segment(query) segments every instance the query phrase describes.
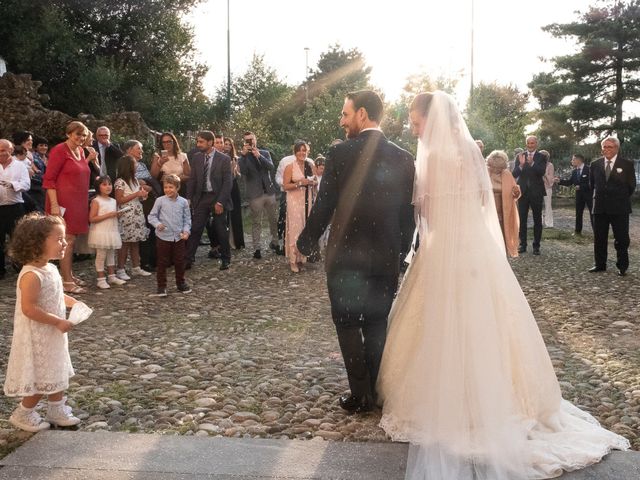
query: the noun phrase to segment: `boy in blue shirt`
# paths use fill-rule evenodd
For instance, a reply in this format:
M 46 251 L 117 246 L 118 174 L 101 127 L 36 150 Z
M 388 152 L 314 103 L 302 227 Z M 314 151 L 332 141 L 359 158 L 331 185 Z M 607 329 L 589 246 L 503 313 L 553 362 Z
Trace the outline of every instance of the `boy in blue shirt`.
M 186 252 L 186 241 L 190 235 L 191 225 L 191 216 L 188 201 L 179 195 L 180 181 L 178 175 L 170 174 L 163 177 L 163 190 L 165 195 L 157 198 L 151 211 L 148 216 L 148 222 L 155 227 L 157 259 L 156 271 L 157 281 L 157 293 L 151 296 L 167 297 L 166 285 L 167 281 L 166 269 L 172 264 L 174 265 L 177 290 L 183 293 L 191 293 L 191 289 L 185 280 Z

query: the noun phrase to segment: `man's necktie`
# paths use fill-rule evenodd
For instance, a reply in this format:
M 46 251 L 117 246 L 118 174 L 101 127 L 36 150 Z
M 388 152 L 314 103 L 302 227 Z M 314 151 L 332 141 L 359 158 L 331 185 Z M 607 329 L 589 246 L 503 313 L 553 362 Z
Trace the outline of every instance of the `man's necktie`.
M 607 182 L 609 178 L 611 173 L 611 160 L 607 160 L 606 162 L 607 164 L 605 170 L 605 174 Z
M 211 160 L 211 156 L 207 155 L 205 155 L 205 179 L 204 177 L 205 183 L 205 190 L 208 190 L 210 187 L 210 176 Z

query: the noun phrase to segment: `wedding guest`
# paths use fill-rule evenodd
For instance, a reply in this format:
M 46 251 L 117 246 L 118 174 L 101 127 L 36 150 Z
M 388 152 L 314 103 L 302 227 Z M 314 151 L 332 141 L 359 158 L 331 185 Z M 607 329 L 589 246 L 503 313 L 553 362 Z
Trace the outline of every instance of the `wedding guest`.
M 243 144 L 240 157 L 238 161 L 240 171 L 244 178 L 251 213 L 252 237 L 254 251 L 253 258 L 258 259 L 262 258 L 261 252 L 262 248 L 261 243 L 262 225 L 263 215 L 267 216 L 271 237 L 270 248 L 277 251 L 279 247 L 278 241 L 275 187 L 270 174 L 275 169 L 269 151 L 257 148 L 257 140 L 254 132 L 246 131 L 243 135 Z
M 283 188 L 284 174 L 285 169 L 295 161 L 296 156 L 292 154 L 284 157 L 279 161 L 275 176 L 275 181 L 280 189 L 280 193 L 278 217 L 277 227 L 278 231 L 278 235 L 279 249 L 274 249 L 277 253 L 285 255 L 285 237 L 286 225 L 287 205 L 286 203 L 287 197 L 285 189 Z M 301 139 L 295 139 L 294 144 L 305 141 Z M 280 241 L 283 244 L 280 246 Z
M 63 279 L 64 291 L 68 293 L 81 294 L 87 291 L 83 288 L 87 283 L 74 275 L 72 266 L 74 245 L 78 235 L 87 234 L 89 227 L 89 209 L 88 200 L 90 169 L 82 147 L 89 130 L 84 124 L 78 121 L 71 121 L 66 128 L 67 140 L 53 147 L 50 152 L 46 171 L 43 180 L 43 186 L 46 190 L 45 210 L 47 214 L 62 216 L 66 224 L 65 237 L 67 245 L 64 255 L 60 261 L 60 272 Z
M 318 190 L 320 186 L 321 185 L 322 179 L 324 172 L 325 166 L 325 162 L 326 160 L 324 156 L 320 155 L 318 155 L 315 160 L 314 162 L 316 169 L 316 177 L 318 184 Z
M 609 225 L 613 231 L 614 245 L 617 255 L 616 267 L 620 276 L 625 276 L 629 265 L 628 248 L 630 244 L 629 229 L 629 216 L 631 212 L 631 196 L 634 192 L 636 187 L 634 163 L 619 156 L 620 143 L 617 138 L 609 136 L 601 142 L 603 157 L 594 160 L 590 166 L 590 184 L 594 191 L 593 210 L 594 252 L 595 266 L 591 268 L 589 272 L 599 272 L 607 269 L 607 252 Z
M 287 199 L 287 209 L 285 243 L 285 253 L 288 258 L 291 271 L 297 274 L 307 258 L 299 252 L 296 246 L 297 240 L 305 225 L 315 198 L 315 189 L 317 182 L 314 177 L 315 170 L 307 160 L 307 144 L 303 141 L 298 141 L 293 145 L 294 161 L 285 168 L 282 187 L 286 191 Z
M 517 205 L 517 201 L 521 194 L 520 188 L 516 183 L 511 173 L 508 169 L 508 156 L 504 151 L 498 150 L 493 150 L 487 158 L 487 165 L 492 186 L 498 217 L 506 248 L 507 254 L 513 257 L 518 257 L 518 242 L 519 220 Z
M 33 162 L 33 138 L 34 134 L 29 131 L 18 131 L 13 134 L 13 140 L 14 148 L 19 146 L 24 148 L 26 157 L 27 164 L 29 169 L 31 169 Z M 29 175 L 31 175 L 35 172 L 31 171 Z
M 179 196 L 180 180 L 176 174 L 168 174 L 163 177 L 163 187 L 165 195 L 157 198 L 149 215 L 149 221 L 157 231 L 157 247 L 158 257 L 156 274 L 157 280 L 157 291 L 155 296 L 166 297 L 167 293 L 166 288 L 167 280 L 166 269 L 173 264 L 175 271 L 175 280 L 178 291 L 184 293 L 190 293 L 191 289 L 185 280 L 186 252 L 186 242 L 189 237 L 191 229 L 191 216 L 188 201 L 183 197 Z
M 152 176 L 143 159 L 144 153 L 142 143 L 136 140 L 132 139 L 125 142 L 122 146 L 125 155 L 131 155 L 136 161 L 135 179 L 139 182 L 141 188 L 147 191 L 148 195 L 142 202 L 142 208 L 147 228 L 149 233 L 145 240 L 140 241 L 139 246 L 141 268 L 145 271 L 151 272 L 155 269 L 156 259 L 156 250 L 155 231 L 153 227 L 146 219 L 157 197 L 162 195 L 162 187 L 159 181 Z
M 592 209 L 593 199 L 593 193 L 589 181 L 589 165 L 585 165 L 585 159 L 583 155 L 579 154 L 574 154 L 570 162 L 574 168 L 569 179 L 561 179 L 556 177 L 555 181 L 563 186 L 569 186 L 573 185 L 575 189 L 575 205 L 576 213 L 574 235 L 581 235 L 583 226 L 583 214 L 585 206 L 587 207 L 590 221 L 593 229 Z
M 527 249 L 527 223 L 529 210 L 531 210 L 533 219 L 533 255 L 540 255 L 540 244 L 542 233 L 542 210 L 545 193 L 545 187 L 543 179 L 546 171 L 546 158 L 537 150 L 538 144 L 538 138 L 532 135 L 526 138 L 526 151 L 518 155 L 513 171 L 513 175 L 521 189 L 522 194 L 518 202 L 518 207 L 520 222 L 519 238 L 520 242 L 518 253 L 524 253 Z
M 100 175 L 108 175 L 112 179 L 117 177 L 116 172 L 116 166 L 119 158 L 123 157 L 123 153 L 117 144 L 111 143 L 111 132 L 109 128 L 105 126 L 102 126 L 97 129 L 95 134 L 96 140 L 93 144 L 93 147 L 96 151 L 98 156 L 100 167 Z
M 33 152 L 33 166 L 32 166 L 34 173 L 31 178 L 31 186 L 29 193 L 35 204 L 39 212 L 44 212 L 45 198 L 45 192 L 42 186 L 43 177 L 46 170 L 48 147 L 48 142 L 46 138 L 42 137 L 35 137 L 33 141 L 35 146 Z
M 95 180 L 94 185 L 96 196 L 91 202 L 89 216 L 90 226 L 87 245 L 96 250 L 95 263 L 97 282 L 97 287 L 101 289 L 110 289 L 110 284 L 121 285 L 127 283 L 116 276 L 115 267 L 115 253 L 122 245 L 119 229 L 117 203 L 111 195 L 112 191 L 112 183 L 110 178 L 106 175 Z M 105 275 L 105 264 L 107 271 Z
M 94 186 L 94 182 L 101 176 L 101 169 L 100 162 L 98 158 L 98 154 L 93 146 L 94 143 L 92 131 L 88 131 L 87 136 L 83 145 L 83 151 L 88 163 L 90 170 L 90 188 Z
M 231 160 L 228 156 L 214 149 L 213 145 L 215 137 L 211 131 L 200 131 L 197 136 L 197 146 L 200 151 L 193 156 L 191 174 L 188 181 L 187 194 L 193 213 L 191 234 L 187 244 L 187 270 L 195 261 L 195 255 L 204 229 L 211 212 L 213 211 L 213 220 L 216 231 L 216 237 L 220 245 L 220 253 L 221 259 L 220 270 L 228 270 L 231 259 L 229 240 L 229 233 L 226 222 L 226 211 L 233 208 L 230 195 L 232 186 Z
M 549 228 L 553 228 L 554 224 L 552 205 L 552 201 L 553 187 L 555 183 L 555 175 L 554 166 L 551 162 L 549 152 L 545 150 L 540 150 L 547 160 L 545 172 L 543 179 L 545 187 L 544 207 L 543 214 L 543 226 Z
M 169 132 L 163 132 L 160 137 L 160 153 L 154 152 L 151 163 L 150 173 L 152 177 L 161 181 L 165 175 L 173 174 L 179 177 L 181 184 L 181 194 L 186 193 L 186 183 L 190 174 L 190 164 L 186 153 L 182 151 L 179 141 L 173 133 Z
M 115 192 L 115 198 L 119 208 L 122 212 L 118 219 L 121 233 L 122 246 L 118 252 L 116 277 L 125 281 L 132 279 L 125 271 L 126 258 L 130 255 L 132 267 L 131 272 L 133 276 L 150 276 L 149 272 L 141 268 L 140 260 L 139 243 L 147 238 L 149 231 L 145 223 L 145 219 L 141 202 L 147 198 L 149 192 L 142 188 L 135 176 L 136 162 L 135 158 L 129 155 L 125 155 L 118 160 L 117 168 L 118 176 L 114 184 Z
M 21 397 L 21 402 L 9 418 L 9 422 L 16 427 L 29 432 L 36 432 L 47 429 L 52 425 L 61 426 L 72 426 L 80 423 L 80 419 L 74 416 L 64 394 L 69 385 L 69 379 L 74 373 L 69 354 L 67 333 L 74 325 L 66 319 L 66 308 L 72 308 L 78 301 L 64 294 L 60 275 L 50 260 L 60 260 L 66 248 L 64 221 L 61 217 L 32 214 L 23 218 L 17 226 L 10 247 L 11 256 L 23 265 L 17 281 L 13 336 L 5 378 L 4 393 L 10 397 Z M 45 422 L 36 410 L 36 406 L 45 394 L 49 398 Z
M 4 139 L 0 139 L 0 280 L 6 275 L 5 258 L 5 241 L 7 237 L 11 238 L 14 229 L 17 221 L 24 215 L 24 201 L 21 193 L 29 189 L 30 183 L 28 170 L 25 164 L 12 158 L 13 148 L 13 144 L 8 140 Z
M 233 205 L 233 210 L 228 212 L 231 236 L 230 237 L 235 249 L 240 249 L 245 248 L 242 209 L 242 205 L 241 194 L 239 186 L 239 181 L 241 175 L 238 163 L 238 158 L 233 140 L 225 136 L 224 141 L 224 153 L 230 157 L 231 161 L 231 168 L 233 176 L 233 182 L 231 194 L 231 198 Z

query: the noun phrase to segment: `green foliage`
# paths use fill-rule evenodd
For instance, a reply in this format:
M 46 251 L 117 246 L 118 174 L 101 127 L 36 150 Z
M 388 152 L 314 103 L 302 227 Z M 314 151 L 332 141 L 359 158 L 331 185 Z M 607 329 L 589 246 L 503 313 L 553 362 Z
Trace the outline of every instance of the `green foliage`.
M 485 146 L 485 151 L 489 152 L 495 149 L 510 150 L 523 144 L 525 135 L 524 129 L 530 122 L 530 117 L 526 110 L 529 95 L 521 92 L 513 85 L 505 86 L 494 83 L 490 84 L 481 83 L 474 88 L 468 102 L 466 112 L 466 121 L 472 136 L 477 139 L 481 139 Z
M 573 23 L 549 25 L 543 28 L 555 37 L 575 40 L 579 46 L 578 53 L 552 58 L 555 69 L 554 74 L 535 78 L 530 85 L 543 110 L 554 111 L 550 116 L 540 115 L 545 130 L 551 132 L 554 126 L 568 124 L 573 132 L 572 136 L 566 126 L 559 131 L 559 138 L 563 136 L 569 141 L 585 139 L 591 135 L 601 137 L 615 132 L 622 141 L 631 139 L 633 134 L 632 121 L 625 116 L 624 108 L 631 102 L 640 100 L 640 79 L 637 72 L 640 67 L 640 0 L 627 1 L 609 0 L 596 6 L 592 6 Z
M 237 140 L 246 129 L 255 132 L 260 144 L 272 152 L 276 161 L 291 153 L 291 146 L 296 138 L 303 138 L 311 142 L 314 153 L 324 153 L 332 140 L 344 136 L 338 122 L 346 93 L 368 87 L 371 68 L 367 67 L 363 55 L 356 49 L 345 51 L 335 44 L 320 57 L 318 67 L 303 84 L 293 87 L 280 80 L 275 70 L 266 64 L 263 56 L 255 55 L 244 73 L 233 79 L 231 90 L 231 117 L 225 114 L 226 94 L 226 84 L 219 87 L 216 97 L 217 111 L 223 113 L 215 126 Z
M 201 0 L 97 0 L 90 2 L 82 0 L 57 0 L 24 2 L 20 0 L 4 0 L 3 14 L 0 18 L 0 36 L 3 40 L 3 55 L 13 73 L 31 73 L 34 79 L 43 81 L 43 93 L 49 94 L 53 108 L 75 115 L 81 112 L 101 116 L 116 111 L 137 110 L 154 129 L 182 129 L 197 128 L 207 122 L 213 108 L 203 93 L 201 80 L 207 69 L 194 61 L 193 31 L 182 23 L 182 14 Z

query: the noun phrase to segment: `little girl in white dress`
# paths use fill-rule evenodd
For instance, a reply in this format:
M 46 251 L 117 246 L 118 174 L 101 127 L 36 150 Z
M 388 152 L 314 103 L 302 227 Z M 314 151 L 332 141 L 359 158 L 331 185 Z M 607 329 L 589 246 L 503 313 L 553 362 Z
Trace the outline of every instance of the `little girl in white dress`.
M 34 432 L 50 428 L 50 424 L 62 426 L 72 426 L 80 422 L 65 403 L 64 391 L 68 388 L 70 378 L 74 373 L 69 354 L 67 333 L 74 325 L 66 319 L 66 307 L 70 307 L 79 302 L 64 293 L 61 277 L 56 267 L 48 261 L 62 258 L 67 244 L 65 238 L 65 225 L 62 217 L 31 214 L 24 217 L 17 225 L 11 239 L 9 253 L 14 260 L 24 265 L 17 280 L 14 328 L 4 387 L 5 396 L 22 397 L 22 401 L 12 414 L 9 420 L 12 425 L 25 431 Z M 48 407 L 45 422 L 34 409 L 43 395 L 48 395 Z
M 110 289 L 110 284 L 119 285 L 126 284 L 125 280 L 118 278 L 115 273 L 115 250 L 121 248 L 122 243 L 119 231 L 118 219 L 119 213 L 115 199 L 110 196 L 112 189 L 111 179 L 107 174 L 96 179 L 94 186 L 98 195 L 92 200 L 89 215 L 90 227 L 88 237 L 88 247 L 96 249 L 95 263 L 97 275 L 97 287 L 101 289 Z M 108 278 L 105 274 L 105 262 L 108 273 Z

